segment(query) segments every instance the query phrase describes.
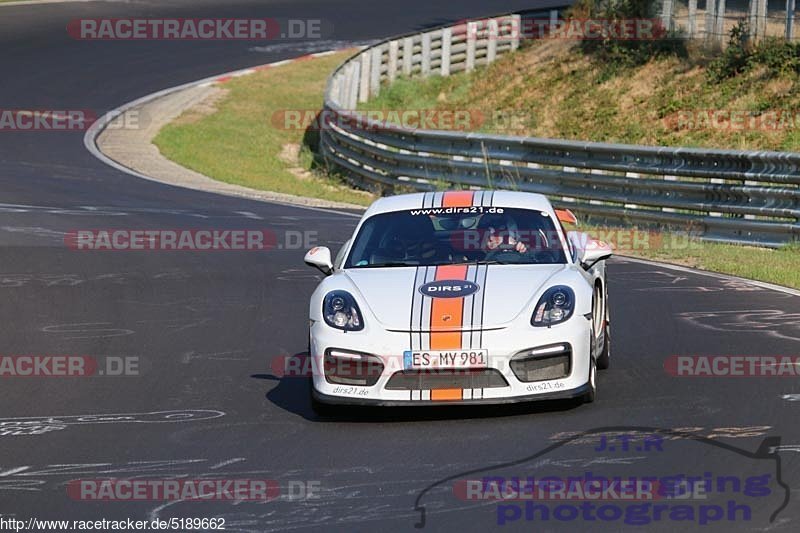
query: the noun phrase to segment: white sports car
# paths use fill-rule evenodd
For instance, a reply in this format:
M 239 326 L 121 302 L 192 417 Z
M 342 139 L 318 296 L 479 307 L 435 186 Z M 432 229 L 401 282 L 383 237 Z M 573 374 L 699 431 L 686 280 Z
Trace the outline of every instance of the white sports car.
M 596 369 L 608 367 L 610 350 L 605 261 L 613 252 L 610 247 L 579 232 L 565 232 L 560 221 L 573 216 L 569 211 L 555 210 L 543 195 L 506 191 L 451 191 L 401 195 L 379 199 L 365 212 L 352 237 L 332 261 L 330 249 L 318 246 L 307 253 L 304 261 L 327 275 L 311 296 L 309 350 L 313 370 L 312 403 L 319 412 L 337 404 L 420 405 L 502 403 L 545 399 L 581 397 L 593 402 L 596 389 Z

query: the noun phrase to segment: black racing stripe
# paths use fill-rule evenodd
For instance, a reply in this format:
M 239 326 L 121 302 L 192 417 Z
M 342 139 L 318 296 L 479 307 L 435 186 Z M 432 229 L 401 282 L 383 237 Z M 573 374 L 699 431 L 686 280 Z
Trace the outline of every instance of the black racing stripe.
M 470 348 L 474 348 L 474 340 L 475 334 L 474 330 L 475 320 L 475 303 L 477 298 L 474 293 L 471 297 L 471 312 L 470 335 Z M 476 266 L 474 272 L 474 279 L 470 280 L 477 284 L 479 279 L 480 266 Z
M 430 325 L 432 314 L 432 308 L 433 304 L 431 299 L 426 299 L 428 310 L 428 314 L 427 321 L 428 325 L 427 332 L 422 334 L 423 341 L 427 341 L 422 345 L 422 349 L 430 350 L 431 338 Z M 431 266 L 428 270 L 426 281 L 426 283 L 435 281 L 437 274 L 437 266 Z M 425 318 L 421 316 L 421 322 L 425 322 Z
M 470 348 L 475 348 L 475 338 L 476 334 L 475 330 L 476 320 L 476 312 L 477 294 L 473 294 L 472 305 L 472 325 L 470 333 Z M 480 278 L 481 266 L 477 265 L 475 272 L 475 282 L 477 285 Z M 480 320 L 478 320 L 478 327 L 480 327 Z M 483 290 L 481 285 L 481 290 Z
M 466 344 L 464 343 L 465 331 L 471 330 L 472 317 L 470 313 L 470 322 L 468 325 L 464 319 L 468 305 L 471 305 L 471 300 L 475 295 L 471 295 L 463 299 L 462 306 L 462 319 L 461 323 L 462 329 L 462 333 L 461 337 L 462 341 L 462 348 L 469 344 L 469 348 L 471 348 L 471 333 L 470 336 L 470 341 Z M 467 281 L 471 281 L 470 278 L 470 272 L 471 266 L 467 266 L 467 270 L 465 278 Z
M 493 206 L 494 196 L 495 191 L 491 191 L 489 199 L 489 203 L 488 204 L 489 206 Z
M 482 340 L 482 336 L 483 326 L 485 323 L 485 298 L 488 282 L 488 275 L 489 265 L 485 265 L 482 289 L 480 309 L 481 323 L 481 327 L 479 331 L 479 339 L 478 344 L 479 348 L 483 348 Z
M 414 351 L 413 338 L 413 320 L 415 307 L 418 299 L 417 296 L 417 286 L 420 269 L 420 267 L 416 267 L 414 282 L 412 288 L 412 301 L 410 310 L 409 325 L 409 349 Z M 424 200 L 423 203 L 424 206 Z
M 419 349 L 422 350 L 424 345 L 423 344 L 423 337 L 422 326 L 423 322 L 424 310 L 425 298 L 420 299 L 421 304 L 419 320 Z M 423 279 L 423 283 L 427 282 L 428 273 L 430 266 L 424 266 L 425 271 Z

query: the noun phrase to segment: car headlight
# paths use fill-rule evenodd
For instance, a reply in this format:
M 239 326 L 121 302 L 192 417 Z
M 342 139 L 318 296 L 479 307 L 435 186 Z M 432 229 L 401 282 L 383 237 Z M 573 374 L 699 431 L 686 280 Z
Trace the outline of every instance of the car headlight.
M 326 323 L 330 326 L 334 328 L 346 331 L 357 331 L 362 330 L 364 326 L 361 313 L 352 295 L 345 291 L 339 290 L 328 293 L 325 297 L 323 303 L 323 316 Z
M 575 296 L 573 290 L 565 285 L 551 287 L 543 294 L 536 306 L 531 321 L 532 326 L 551 326 L 565 321 L 569 319 L 573 312 L 575 307 Z

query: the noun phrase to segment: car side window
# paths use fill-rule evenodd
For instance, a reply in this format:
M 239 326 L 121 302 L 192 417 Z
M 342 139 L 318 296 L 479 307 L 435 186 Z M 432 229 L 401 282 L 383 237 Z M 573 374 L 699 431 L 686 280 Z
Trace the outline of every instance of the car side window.
M 346 254 L 352 240 L 347 240 L 342 246 L 336 256 L 333 265 L 335 270 L 339 270 L 342 267 Z
M 577 263 L 578 260 L 577 255 L 577 251 L 571 240 L 567 236 L 568 234 L 560 220 L 558 220 L 559 226 L 561 227 L 562 233 L 566 238 L 566 241 L 569 249 L 569 253 L 573 263 Z

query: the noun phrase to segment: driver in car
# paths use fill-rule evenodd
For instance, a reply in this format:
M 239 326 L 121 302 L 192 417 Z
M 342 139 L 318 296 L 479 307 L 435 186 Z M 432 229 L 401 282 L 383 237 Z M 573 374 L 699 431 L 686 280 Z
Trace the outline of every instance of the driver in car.
M 498 214 L 488 214 L 482 216 L 478 224 L 478 228 L 482 233 L 482 249 L 488 253 L 497 250 L 502 250 L 515 251 L 522 254 L 527 253 L 528 247 L 519 237 L 518 227 L 513 218 Z

